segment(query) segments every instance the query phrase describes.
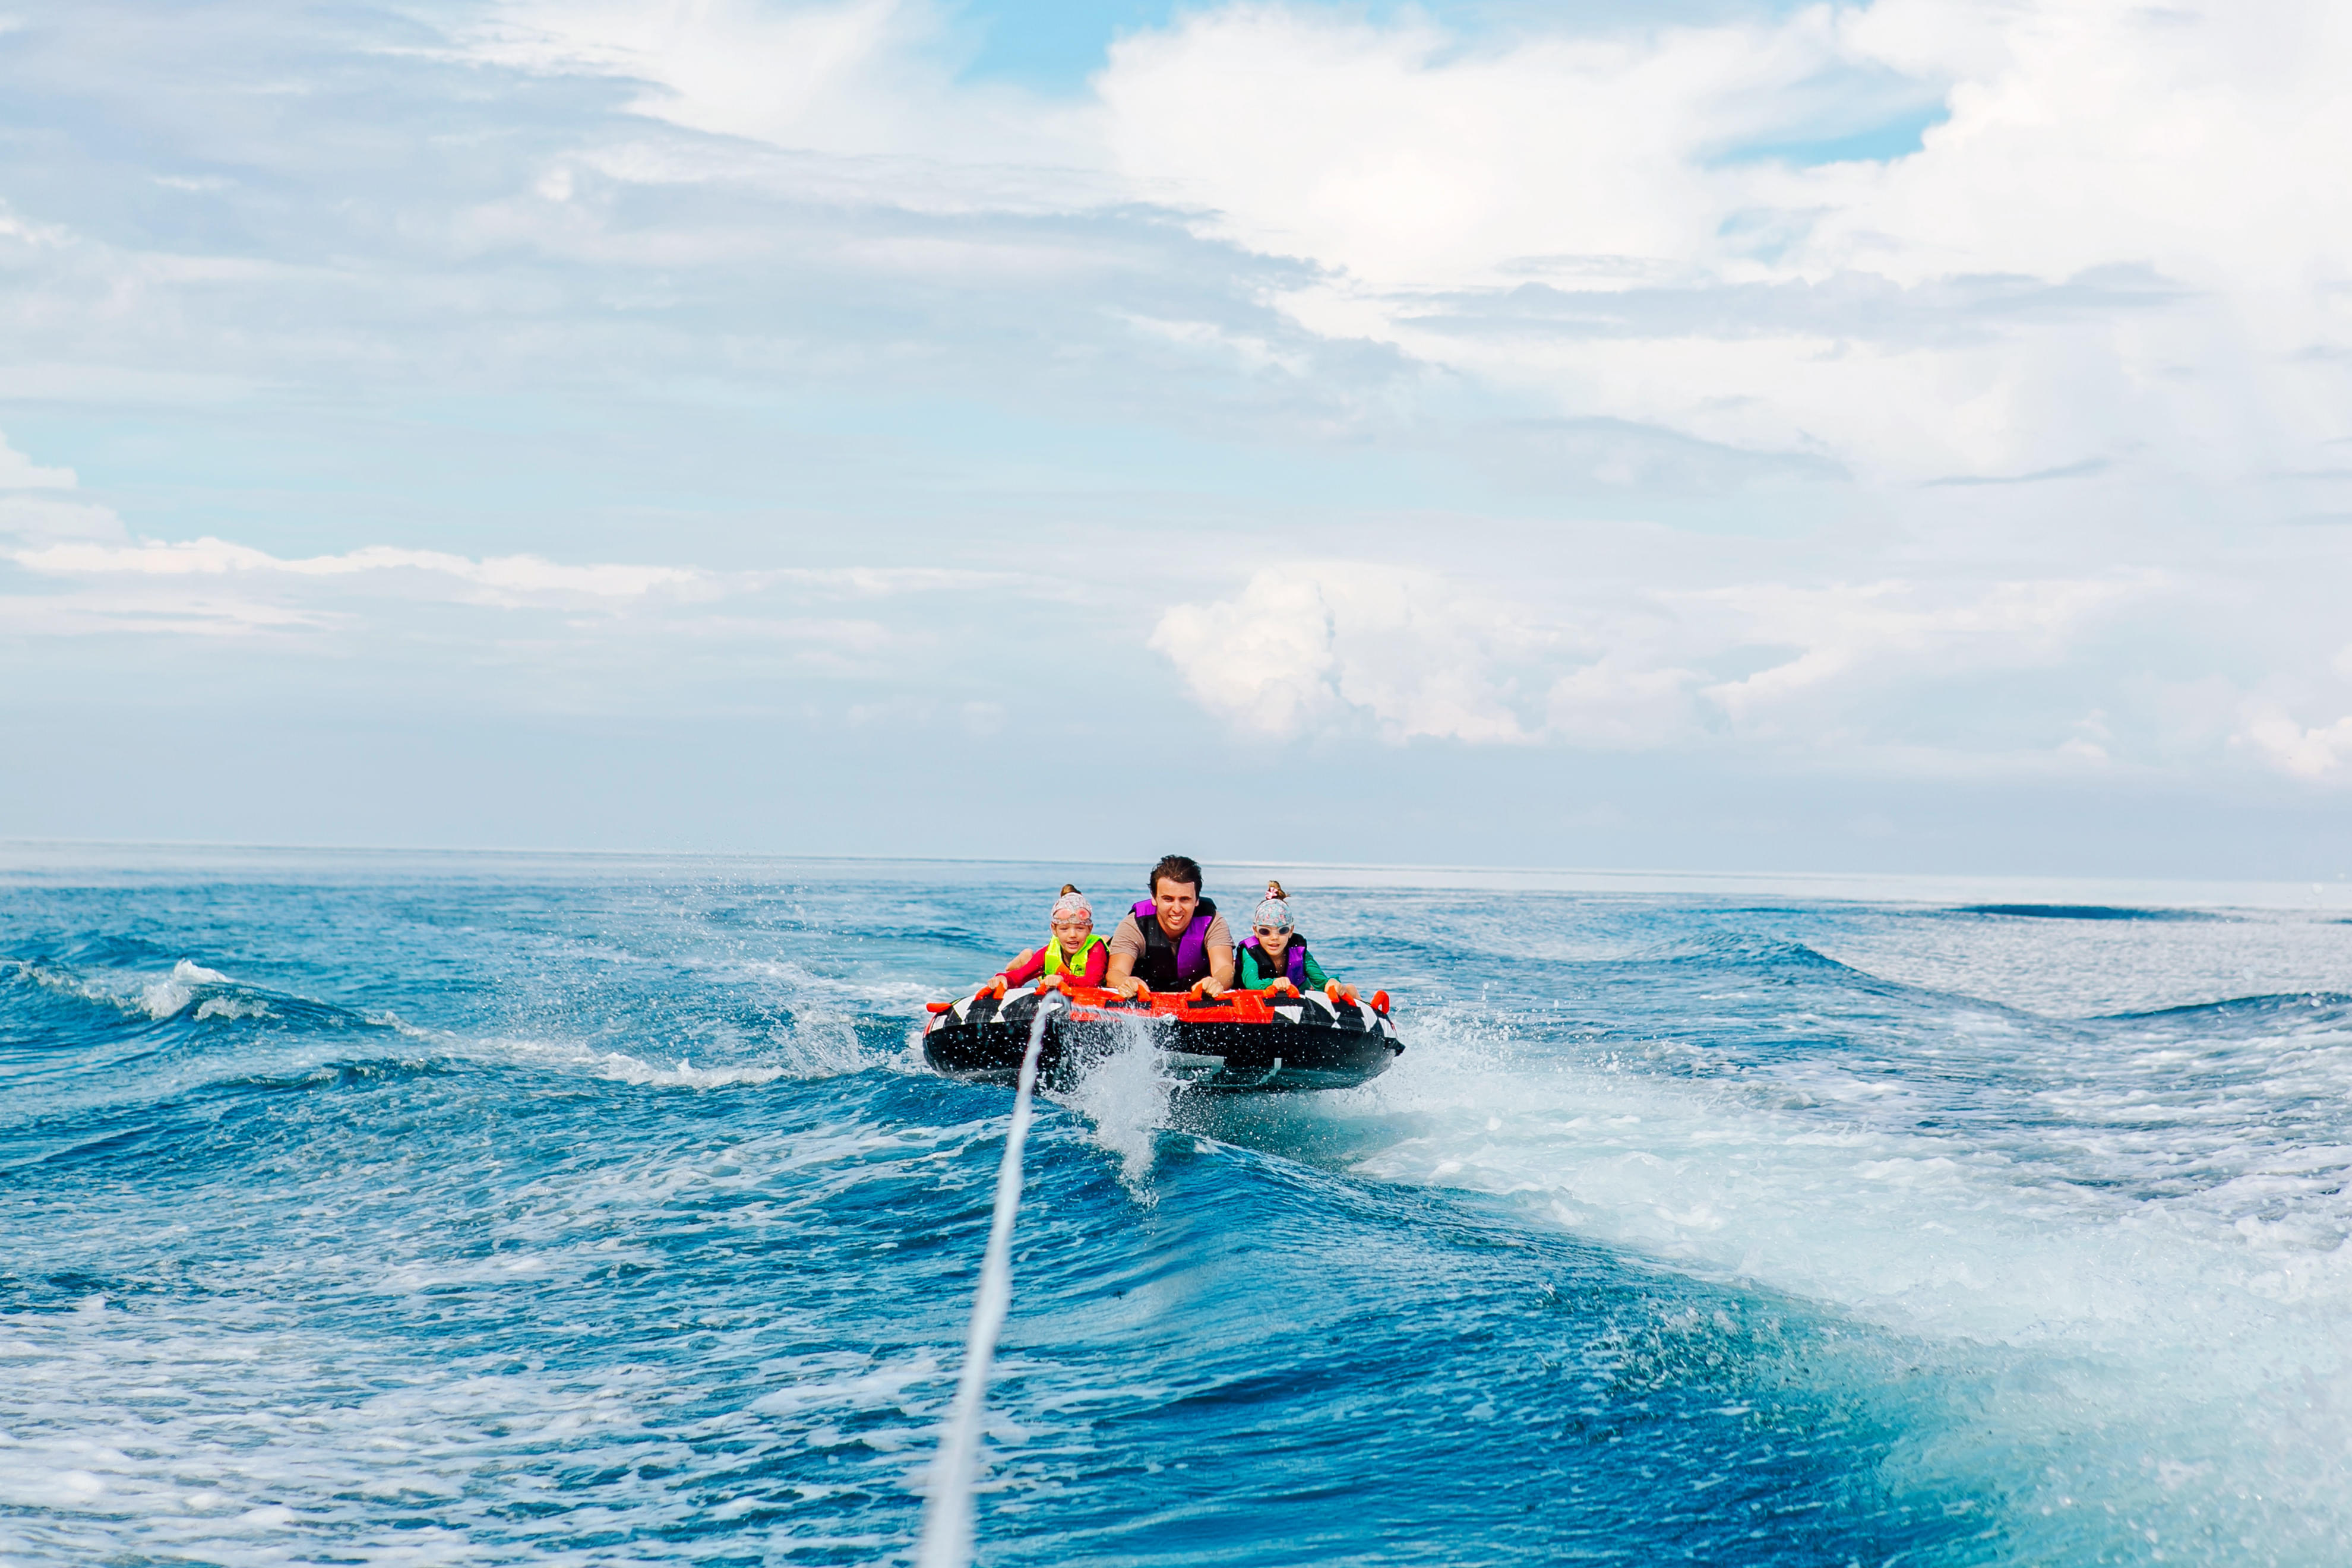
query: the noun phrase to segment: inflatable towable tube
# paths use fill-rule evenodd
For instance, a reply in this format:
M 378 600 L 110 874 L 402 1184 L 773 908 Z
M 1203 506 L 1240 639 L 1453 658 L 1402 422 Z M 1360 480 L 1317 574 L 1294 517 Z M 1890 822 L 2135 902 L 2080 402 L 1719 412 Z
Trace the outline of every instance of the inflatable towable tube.
M 950 1004 L 932 1004 L 922 1041 L 926 1062 L 943 1074 L 984 1081 L 1013 1081 L 1040 1005 L 1048 1010 L 1039 1069 L 1047 1083 L 1068 1083 L 1089 1063 L 1112 1054 L 1139 1028 L 1150 1032 L 1171 1076 L 1200 1088 L 1225 1091 L 1285 1091 L 1355 1087 L 1381 1074 L 1402 1050 L 1382 992 L 1368 1002 L 1336 1002 L 1320 992 L 1229 991 L 1219 996 L 1196 998 L 1183 993 L 1150 993 L 1132 1002 L 1109 990 L 1066 985 L 1013 990 L 1001 998 L 985 990 Z

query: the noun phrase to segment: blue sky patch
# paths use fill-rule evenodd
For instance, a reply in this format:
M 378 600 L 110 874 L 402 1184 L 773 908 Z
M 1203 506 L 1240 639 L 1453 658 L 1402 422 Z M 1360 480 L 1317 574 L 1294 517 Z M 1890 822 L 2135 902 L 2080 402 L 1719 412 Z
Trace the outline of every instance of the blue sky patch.
M 1864 128 L 1830 134 L 1772 140 L 1745 144 L 1713 161 L 1718 165 L 1780 162 L 1798 168 L 1853 162 L 1887 162 L 1922 151 L 1926 132 L 1951 118 L 1948 106 L 1939 103 L 1910 110 Z

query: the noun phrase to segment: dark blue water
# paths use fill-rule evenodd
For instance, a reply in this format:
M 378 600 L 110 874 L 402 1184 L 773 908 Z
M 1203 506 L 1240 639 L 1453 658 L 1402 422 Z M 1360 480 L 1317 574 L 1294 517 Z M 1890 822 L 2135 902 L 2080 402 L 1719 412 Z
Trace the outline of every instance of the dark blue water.
M 977 1511 L 984 1563 L 2338 1563 L 2351 1559 L 2352 931 L 2278 912 L 2178 922 L 1949 908 L 1355 885 L 1286 876 L 1334 968 L 1391 991 L 1410 1049 L 1388 1079 L 1347 1094 L 1210 1101 L 1171 1092 L 1139 1054 L 1039 1110 Z M 908 1043 L 921 1001 L 968 985 L 1034 936 L 1066 868 L 246 857 L 172 867 L 24 869 L 0 886 L 0 1562 L 878 1563 L 908 1561 L 976 1277 L 1011 1093 L 930 1076 Z

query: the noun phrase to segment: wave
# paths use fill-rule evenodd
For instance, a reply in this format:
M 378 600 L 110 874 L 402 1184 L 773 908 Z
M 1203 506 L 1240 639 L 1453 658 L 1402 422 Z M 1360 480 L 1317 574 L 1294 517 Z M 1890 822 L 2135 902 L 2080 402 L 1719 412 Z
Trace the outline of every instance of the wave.
M 2065 921 L 2171 921 L 2180 922 L 2227 921 L 2233 917 L 2205 911 L 2189 910 L 2086 905 L 2041 904 L 1979 904 L 1956 907 L 1953 913 L 2029 919 Z
M 2326 1021 L 2327 1016 L 2352 1009 L 2352 994 L 2327 991 L 2251 995 L 2159 1008 L 2103 1015 L 2085 1023 L 2140 1023 L 2158 1021 L 2187 1024 L 2203 1021 L 2256 1021 L 2286 1020 L 2299 1023 Z
M 788 1078 L 819 1078 L 859 1070 L 875 1064 L 855 1051 L 840 1055 L 822 1048 L 791 1062 L 698 1067 L 686 1055 L 673 1057 L 667 1066 L 641 1047 L 637 1052 L 601 1048 L 580 1041 L 493 1037 L 472 1043 L 467 1054 L 541 1070 L 551 1069 L 632 1086 L 709 1089 L 760 1086 Z
M 677 1043 L 663 1041 L 667 1020 L 656 1013 L 608 1038 L 415 1025 L 393 1011 L 371 1012 L 242 983 L 198 961 L 181 957 L 167 970 L 81 970 L 23 959 L 0 969 L 1 973 L 37 992 L 137 1025 L 136 1055 L 152 1062 L 175 1061 L 169 1070 L 152 1065 L 139 1079 L 121 1079 L 123 1054 L 78 1055 L 66 1069 L 114 1087 L 111 1103 L 155 1105 L 206 1094 L 344 1087 L 390 1075 L 453 1072 L 460 1063 L 565 1072 L 636 1087 L 716 1089 L 838 1076 L 890 1065 L 904 1057 L 908 1020 L 933 989 L 902 979 L 870 984 L 827 975 L 793 962 L 729 961 L 688 967 L 713 971 L 722 998 L 744 980 L 783 984 L 791 1002 L 787 1010 L 751 998 L 681 1020 Z M 389 1032 L 412 1043 L 409 1053 L 351 1052 L 336 1037 Z M 233 1057 L 220 1054 L 230 1039 L 214 1032 L 226 1025 L 244 1025 Z M 257 1045 L 277 1058 L 265 1068 L 249 1059 Z M 100 1037 L 69 1033 L 47 1037 L 60 1043 Z M 714 1017 L 732 1026 L 713 1032 Z
M 268 1020 L 283 1025 L 336 1027 L 375 1027 L 380 1020 L 337 1005 L 236 982 L 226 973 L 183 957 L 163 974 L 138 971 L 79 971 L 23 959 L 0 967 L 19 982 L 61 997 L 76 999 L 120 1016 L 160 1024 L 184 1017 L 194 1022 Z
M 1880 984 L 1878 978 L 1826 954 L 1803 942 L 1740 931 L 1723 931 L 1706 935 L 1633 961 L 1646 965 L 1678 968 L 1704 967 L 1716 972 L 1728 967 L 1773 978 L 1795 974 L 1848 977 Z

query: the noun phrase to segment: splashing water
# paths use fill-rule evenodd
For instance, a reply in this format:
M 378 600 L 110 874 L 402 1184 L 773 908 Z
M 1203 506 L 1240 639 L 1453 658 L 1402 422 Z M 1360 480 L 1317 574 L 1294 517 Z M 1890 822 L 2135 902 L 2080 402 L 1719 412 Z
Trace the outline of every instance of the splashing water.
M 1032 1117 L 1033 1094 L 1045 1027 L 1054 1011 L 1055 997 L 1040 996 L 1018 1077 L 1015 1104 L 997 1177 L 992 1222 L 967 1338 L 962 1373 L 933 1467 L 919 1561 L 921 1568 L 964 1568 L 971 1559 L 973 1528 L 972 1482 L 977 1462 L 980 1427 L 996 1348 L 1011 1300 L 1011 1243 L 1023 1183 L 1023 1153 Z
M 1159 1133 L 1169 1125 L 1171 1085 L 1162 1070 L 1160 1045 L 1145 1021 L 1124 1017 L 1118 1020 L 1119 1041 L 1117 1049 L 1087 1068 L 1062 1100 L 1091 1121 L 1098 1144 L 1119 1158 L 1121 1182 L 1135 1200 L 1147 1205 L 1157 1200 L 1149 1180 L 1156 1154 Z

